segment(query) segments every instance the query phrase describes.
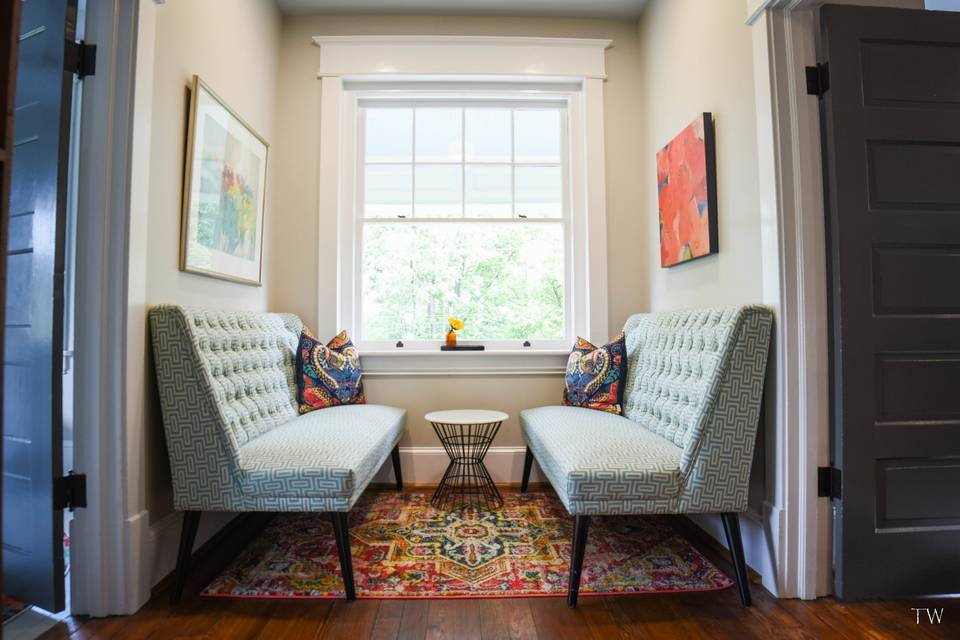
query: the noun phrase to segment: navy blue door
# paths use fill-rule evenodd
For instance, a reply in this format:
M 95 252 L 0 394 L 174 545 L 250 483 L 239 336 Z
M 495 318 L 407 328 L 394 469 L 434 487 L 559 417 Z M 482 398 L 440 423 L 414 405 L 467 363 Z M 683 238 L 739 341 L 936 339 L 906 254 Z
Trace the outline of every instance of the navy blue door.
M 67 69 L 67 46 L 75 40 L 76 0 L 29 0 L 22 3 L 14 124 L 5 318 L 3 437 L 3 573 L 5 594 L 56 612 L 64 608 L 63 516 L 54 507 L 53 480 L 62 473 L 62 382 L 64 283 L 64 246 L 72 71 Z

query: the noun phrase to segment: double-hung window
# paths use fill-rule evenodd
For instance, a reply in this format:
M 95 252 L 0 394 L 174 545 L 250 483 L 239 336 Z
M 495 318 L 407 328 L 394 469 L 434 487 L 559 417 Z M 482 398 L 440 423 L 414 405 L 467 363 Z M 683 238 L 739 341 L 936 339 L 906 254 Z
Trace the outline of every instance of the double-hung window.
M 500 96 L 442 96 L 412 93 L 365 96 L 357 101 L 355 216 L 355 331 L 365 348 L 428 348 L 442 341 L 450 316 L 466 321 L 460 340 L 505 349 L 569 347 L 573 330 L 573 257 L 568 102 L 562 97 L 525 97 L 522 93 Z

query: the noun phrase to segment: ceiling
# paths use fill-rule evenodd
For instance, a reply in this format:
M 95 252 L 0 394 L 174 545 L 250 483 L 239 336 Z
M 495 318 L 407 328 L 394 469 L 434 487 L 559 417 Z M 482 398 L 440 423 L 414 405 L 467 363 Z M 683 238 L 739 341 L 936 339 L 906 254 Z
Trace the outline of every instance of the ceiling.
M 378 14 L 489 15 L 561 16 L 636 19 L 647 0 L 275 0 L 282 12 L 291 15 L 318 14 Z

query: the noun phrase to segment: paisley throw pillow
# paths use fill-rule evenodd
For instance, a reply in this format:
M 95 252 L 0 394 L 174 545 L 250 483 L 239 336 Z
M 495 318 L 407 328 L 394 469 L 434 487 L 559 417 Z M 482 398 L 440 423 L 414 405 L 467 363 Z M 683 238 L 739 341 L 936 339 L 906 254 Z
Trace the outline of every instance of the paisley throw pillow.
M 615 340 L 601 347 L 597 347 L 579 336 L 567 361 L 565 377 L 565 389 L 562 404 L 600 410 L 618 414 L 622 412 L 623 388 L 627 367 L 625 337 L 622 332 Z
M 365 403 L 359 353 L 351 341 L 346 331 L 342 331 L 325 346 L 305 328 L 301 335 L 297 351 L 296 368 L 299 410 L 301 414 L 315 410 L 334 406 Z

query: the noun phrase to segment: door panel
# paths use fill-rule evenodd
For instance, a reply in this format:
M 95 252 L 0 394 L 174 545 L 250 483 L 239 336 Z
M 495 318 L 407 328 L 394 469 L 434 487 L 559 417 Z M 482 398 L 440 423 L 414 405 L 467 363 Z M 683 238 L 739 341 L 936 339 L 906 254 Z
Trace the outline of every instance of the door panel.
M 955 81 L 955 74 L 960 71 L 960 49 L 949 41 L 916 42 L 897 38 L 887 40 L 867 38 L 861 41 L 861 54 L 863 58 L 863 88 L 865 104 L 871 106 L 948 109 L 960 109 L 960 86 Z M 931 68 L 953 72 L 940 75 L 917 73 L 914 70 Z
M 916 353 L 878 354 L 876 378 L 878 384 L 876 394 L 878 402 L 877 413 L 877 424 L 901 424 L 921 427 L 937 423 L 956 427 L 960 425 L 960 395 L 957 391 L 957 383 L 960 378 L 960 353 L 921 352 Z
M 955 246 L 925 246 L 918 244 L 896 246 L 874 246 L 872 251 L 873 271 L 873 304 L 874 314 L 880 316 L 935 316 L 960 313 L 960 287 L 943 288 L 943 274 L 960 275 L 960 253 Z
M 64 238 L 72 73 L 65 69 L 65 43 L 74 39 L 76 12 L 74 0 L 32 0 L 22 4 L 14 125 L 4 337 L 3 474 L 3 569 L 5 594 L 56 612 L 64 607 L 63 515 L 53 509 L 53 480 L 62 474 L 62 416 L 61 379 L 63 306 Z
M 921 460 L 906 458 L 883 460 L 878 463 L 877 527 L 880 532 L 909 527 L 922 528 L 960 525 L 960 493 L 956 489 L 960 484 L 960 458 L 927 458 Z M 923 500 L 916 500 L 918 494 L 925 495 Z
M 871 212 L 880 209 L 893 209 L 909 211 L 929 211 L 960 212 L 960 182 L 956 178 L 960 170 L 960 145 L 929 143 L 914 141 L 867 141 L 867 148 L 870 189 L 869 200 Z
M 829 71 L 829 87 L 821 101 L 824 141 L 830 286 L 833 458 L 842 473 L 842 496 L 835 512 L 836 594 L 843 598 L 906 597 L 960 592 L 960 370 L 960 14 L 842 6 L 824 6 L 821 11 L 821 43 Z

